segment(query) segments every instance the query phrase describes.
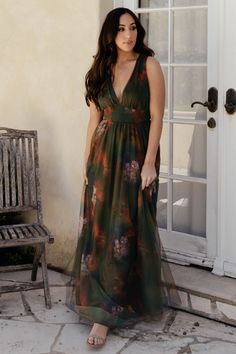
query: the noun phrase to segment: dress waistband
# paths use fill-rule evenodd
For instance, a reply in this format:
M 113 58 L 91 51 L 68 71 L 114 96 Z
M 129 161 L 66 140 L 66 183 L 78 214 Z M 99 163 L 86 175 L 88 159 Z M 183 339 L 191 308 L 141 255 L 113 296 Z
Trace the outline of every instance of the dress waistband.
M 106 120 L 114 122 L 123 123 L 148 123 L 150 122 L 150 118 L 148 113 L 143 110 L 139 109 L 134 109 L 126 107 L 118 107 L 118 109 L 112 107 L 108 107 L 104 109 L 104 112 L 103 119 Z
M 108 117 L 103 117 L 102 121 L 107 121 L 113 123 L 122 123 L 139 124 L 150 124 L 150 120 L 148 119 L 137 120 L 133 119 L 120 119 L 122 118 L 117 119 Z

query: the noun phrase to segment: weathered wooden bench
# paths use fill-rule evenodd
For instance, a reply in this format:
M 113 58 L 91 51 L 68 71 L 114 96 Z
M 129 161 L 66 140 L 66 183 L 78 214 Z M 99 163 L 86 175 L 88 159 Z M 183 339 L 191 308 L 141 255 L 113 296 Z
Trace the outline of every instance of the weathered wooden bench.
M 0 127 L 0 215 L 6 215 L 7 219 L 16 213 L 20 212 L 24 216 L 23 220 L 30 220 L 25 218 L 29 214 L 34 221 L 29 223 L 22 221 L 22 223 L 16 224 L 0 225 L 0 248 L 16 247 L 21 246 L 31 246 L 35 249 L 33 263 L 22 265 L 12 265 L 0 267 L 0 271 L 12 271 L 21 269 L 32 269 L 31 278 L 28 282 L 18 282 L 11 285 L 6 285 L 0 286 L 0 293 L 4 293 L 39 288 L 44 287 L 45 303 L 47 308 L 51 308 L 51 301 L 48 280 L 45 245 L 47 242 L 51 243 L 55 240 L 43 222 L 39 176 L 39 167 L 38 148 L 37 131 L 32 131 L 18 130 Z M 41 264 L 43 282 L 36 281 L 39 261 Z

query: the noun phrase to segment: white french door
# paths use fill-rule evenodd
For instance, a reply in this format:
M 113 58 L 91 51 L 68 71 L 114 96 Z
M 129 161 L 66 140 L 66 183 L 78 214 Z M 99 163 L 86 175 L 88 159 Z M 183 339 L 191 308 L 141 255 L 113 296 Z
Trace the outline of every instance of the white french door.
M 212 100 L 208 95 L 208 90 L 215 87 L 218 91 L 218 78 L 219 66 L 218 61 L 220 10 L 220 1 L 210 0 L 125 0 L 115 2 L 115 6 L 121 6 L 128 7 L 138 15 L 146 31 L 148 45 L 154 50 L 164 72 L 166 85 L 166 102 L 163 131 L 161 142 L 161 163 L 157 218 L 161 237 L 168 259 L 185 264 L 197 264 L 212 267 L 216 256 L 217 236 L 217 175 L 218 135 L 218 106 L 213 113 L 207 107 L 200 104 L 191 105 L 195 100 L 204 103 Z

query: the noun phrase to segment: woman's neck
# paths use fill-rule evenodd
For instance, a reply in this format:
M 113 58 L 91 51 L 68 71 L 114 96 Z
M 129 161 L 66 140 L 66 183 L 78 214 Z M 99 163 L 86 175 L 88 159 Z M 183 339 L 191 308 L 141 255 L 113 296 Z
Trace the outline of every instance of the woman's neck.
M 138 53 L 134 52 L 135 51 L 129 52 L 118 51 L 117 56 L 116 64 L 117 63 L 124 63 L 124 62 L 136 60 L 138 56 Z

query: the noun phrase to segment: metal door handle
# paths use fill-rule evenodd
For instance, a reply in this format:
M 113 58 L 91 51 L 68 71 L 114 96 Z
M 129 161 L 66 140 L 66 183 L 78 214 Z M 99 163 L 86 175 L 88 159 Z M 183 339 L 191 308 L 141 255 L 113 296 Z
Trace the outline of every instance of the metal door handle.
M 191 104 L 191 108 L 192 107 L 196 104 L 199 104 L 204 106 L 207 107 L 210 112 L 215 112 L 217 110 L 218 106 L 218 91 L 215 87 L 211 87 L 208 91 L 208 101 L 204 102 L 206 103 L 199 102 L 201 101 L 196 101 Z
M 228 114 L 234 114 L 236 111 L 236 91 L 232 88 L 231 88 L 227 90 L 226 95 L 226 104 L 224 105 L 226 110 Z

